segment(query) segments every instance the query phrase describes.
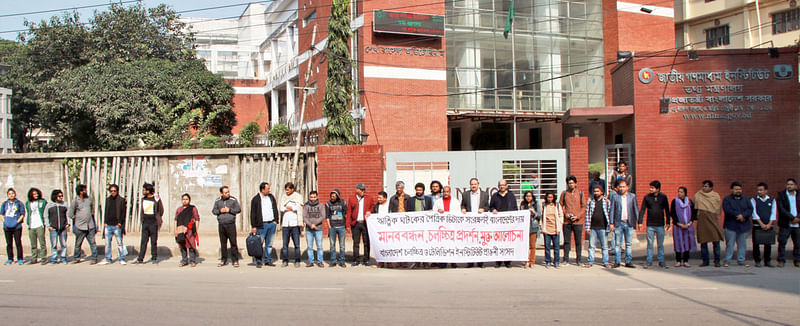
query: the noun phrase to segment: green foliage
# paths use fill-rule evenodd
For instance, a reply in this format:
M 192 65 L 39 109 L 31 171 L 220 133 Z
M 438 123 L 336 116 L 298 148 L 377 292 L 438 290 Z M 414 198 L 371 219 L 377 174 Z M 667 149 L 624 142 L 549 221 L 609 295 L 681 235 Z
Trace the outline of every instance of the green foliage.
M 269 131 L 268 136 L 268 140 L 272 141 L 276 146 L 281 146 L 287 144 L 289 140 L 290 132 L 289 127 L 285 124 L 275 124 Z
M 27 144 L 34 137 L 32 131 L 39 128 L 52 132 L 56 139 L 47 150 L 123 150 L 134 146 L 139 138 L 149 147 L 162 148 L 179 146 L 198 134 L 229 135 L 236 120 L 232 107 L 233 88 L 219 76 L 208 72 L 191 47 L 193 36 L 184 32 L 185 27 L 175 12 L 163 5 L 148 9 L 138 3 L 131 6 L 112 4 L 106 12 L 96 12 L 87 25 L 82 23 L 77 12 L 68 13 L 35 23 L 26 21 L 27 31 L 19 35 L 19 44 L 0 43 L 0 62 L 13 66 L 8 73 L 0 77 L 0 86 L 13 88 L 12 109 L 15 121 L 12 131 L 17 151 L 32 150 Z
M 521 175 L 522 171 L 522 169 L 518 166 L 514 164 L 508 163 L 503 163 L 502 168 L 502 174 L 505 175 L 510 175 L 514 177 L 514 179 L 516 179 Z
M 220 148 L 221 144 L 220 137 L 215 135 L 207 135 L 201 139 L 200 144 L 199 142 L 199 147 L 205 149 Z
M 240 140 L 243 147 L 249 147 L 253 146 L 254 142 L 256 136 L 262 132 L 260 127 L 256 121 L 251 121 L 244 126 L 240 132 L 239 135 Z
M 323 143 L 335 145 L 355 144 L 359 141 L 352 132 L 356 124 L 349 111 L 353 92 L 353 86 L 351 74 L 351 60 L 347 41 L 351 33 L 349 13 L 349 0 L 333 0 L 331 16 L 328 25 L 327 59 L 328 63 L 328 75 L 325 88 L 323 113 L 327 118 L 327 126 Z
M 49 118 L 42 122 L 43 127 L 62 137 L 56 137 L 56 148 L 83 150 L 123 150 L 135 145 L 140 137 L 149 147 L 166 148 L 182 143 L 185 138 L 191 138 L 193 130 L 202 134 L 209 133 L 215 134 L 219 129 L 214 125 L 219 116 L 233 112 L 228 104 L 233 90 L 224 82 L 214 83 L 208 81 L 220 78 L 209 72 L 199 60 L 189 60 L 174 62 L 162 59 L 151 59 L 131 62 L 94 63 L 60 73 L 43 85 L 40 95 L 45 99 L 41 103 L 40 114 Z
M 600 174 L 604 173 L 605 167 L 605 163 L 603 162 L 594 162 L 596 163 L 591 163 L 588 168 L 590 173 L 595 173 L 593 172 L 602 173 Z

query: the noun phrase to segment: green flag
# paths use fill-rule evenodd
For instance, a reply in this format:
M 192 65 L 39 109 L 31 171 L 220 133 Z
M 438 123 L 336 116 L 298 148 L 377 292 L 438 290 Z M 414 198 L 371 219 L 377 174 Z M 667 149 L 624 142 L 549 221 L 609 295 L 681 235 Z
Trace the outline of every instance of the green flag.
M 508 37 L 509 32 L 511 32 L 514 14 L 514 1 L 512 0 L 510 4 L 510 6 L 507 18 L 506 26 L 505 26 L 503 34 L 505 39 L 509 38 Z

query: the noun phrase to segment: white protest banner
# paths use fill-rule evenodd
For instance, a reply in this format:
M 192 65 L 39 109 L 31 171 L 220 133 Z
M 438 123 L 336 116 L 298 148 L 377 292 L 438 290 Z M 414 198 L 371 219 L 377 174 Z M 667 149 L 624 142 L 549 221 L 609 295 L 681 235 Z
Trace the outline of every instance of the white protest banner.
M 367 222 L 372 252 L 378 262 L 423 262 L 456 263 L 499 261 L 528 261 L 530 211 L 513 211 L 496 213 L 440 214 L 432 212 L 416 212 L 381 214 L 372 214 L 367 218 Z

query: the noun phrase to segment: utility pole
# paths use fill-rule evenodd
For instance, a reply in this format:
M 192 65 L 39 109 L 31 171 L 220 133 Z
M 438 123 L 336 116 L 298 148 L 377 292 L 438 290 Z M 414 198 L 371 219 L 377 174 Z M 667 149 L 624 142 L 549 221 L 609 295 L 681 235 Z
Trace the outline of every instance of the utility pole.
M 515 41 L 514 22 L 512 19 L 511 24 L 511 35 L 512 57 L 512 89 L 513 111 L 513 127 L 512 131 L 513 135 L 513 149 L 516 150 L 517 148 L 517 114 L 518 110 L 517 95 L 516 70 Z
M 293 161 L 291 168 L 291 180 L 296 181 L 300 148 L 302 140 L 303 126 L 303 122 L 307 99 L 308 93 L 308 88 L 306 87 L 310 78 L 311 72 L 311 64 L 313 59 L 317 28 L 318 25 L 315 24 L 312 34 L 311 46 L 309 50 L 309 54 L 307 68 L 304 75 L 303 92 L 303 97 L 298 125 L 298 132 Z

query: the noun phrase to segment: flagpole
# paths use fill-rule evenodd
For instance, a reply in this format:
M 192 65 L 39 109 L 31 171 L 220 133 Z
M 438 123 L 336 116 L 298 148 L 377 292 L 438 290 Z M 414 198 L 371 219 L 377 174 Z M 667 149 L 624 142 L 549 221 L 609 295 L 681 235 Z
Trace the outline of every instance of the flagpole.
M 512 89 L 513 111 L 513 149 L 516 150 L 517 148 L 517 101 L 516 78 L 515 37 L 514 27 L 513 29 L 514 22 L 512 18 L 511 23 L 511 35 L 512 57 Z M 512 0 L 511 5 L 511 10 L 513 13 L 514 7 L 513 0 Z

